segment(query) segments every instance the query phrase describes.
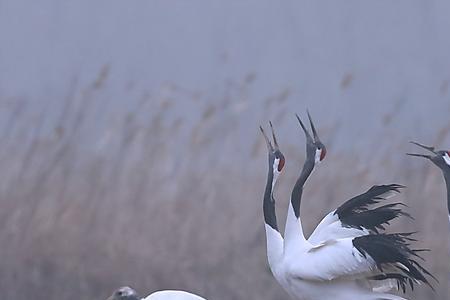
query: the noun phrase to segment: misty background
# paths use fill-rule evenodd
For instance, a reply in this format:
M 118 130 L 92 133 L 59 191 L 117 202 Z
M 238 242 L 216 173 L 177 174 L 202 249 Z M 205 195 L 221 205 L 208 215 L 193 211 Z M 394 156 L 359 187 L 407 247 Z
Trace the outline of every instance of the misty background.
M 450 1 L 307 1 L 233 0 L 229 1 L 183 0 L 100 0 L 56 1 L 0 0 L 0 275 L 2 299 L 12 300 L 39 299 L 105 299 L 118 286 L 130 285 L 145 295 L 160 289 L 185 289 L 211 299 L 289 299 L 267 267 L 262 209 L 262 197 L 267 171 L 267 152 L 257 127 L 272 120 L 288 163 L 276 191 L 278 219 L 283 226 L 289 195 L 304 159 L 304 139 L 293 113 L 305 117 L 309 108 L 329 154 L 308 181 L 302 203 L 302 220 L 308 235 L 324 215 L 339 204 L 375 184 L 398 183 L 409 186 L 396 200 L 404 201 L 415 220 L 397 220 L 390 231 L 418 231 L 419 247 L 429 248 L 424 265 L 436 275 L 435 292 L 424 286 L 409 294 L 412 299 L 449 299 L 449 234 L 445 187 L 440 170 L 425 161 L 408 157 L 404 153 L 418 150 L 407 141 L 415 140 L 445 149 L 450 148 Z

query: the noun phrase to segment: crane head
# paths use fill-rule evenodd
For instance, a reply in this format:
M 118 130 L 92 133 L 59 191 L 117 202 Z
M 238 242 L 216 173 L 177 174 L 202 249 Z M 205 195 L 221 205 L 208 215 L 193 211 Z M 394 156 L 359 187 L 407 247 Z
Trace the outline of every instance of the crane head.
M 305 134 L 306 140 L 306 146 L 307 160 L 313 160 L 315 165 L 324 160 L 327 152 L 325 145 L 321 142 L 309 112 L 307 112 L 310 125 L 311 129 L 313 133 L 313 137 L 309 132 L 301 120 L 297 113 L 296 116 Z
M 420 157 L 428 159 L 431 161 L 443 171 L 448 172 L 450 171 L 450 151 L 441 150 L 437 150 L 432 146 L 428 146 L 415 142 L 412 141 L 411 143 L 426 150 L 431 153 L 433 153 L 431 155 L 427 154 L 425 154 L 407 153 L 407 155 L 416 157 Z
M 138 296 L 135 290 L 127 286 L 125 286 L 116 290 L 107 300 L 139 300 Z
M 281 173 L 284 167 L 285 163 L 285 158 L 281 151 L 280 151 L 278 143 L 275 134 L 272 123 L 270 121 L 269 123 L 271 130 L 273 141 L 273 145 L 272 143 L 262 127 L 263 126 L 260 126 L 260 130 L 264 137 L 267 146 L 269 159 L 269 166 L 276 177 Z

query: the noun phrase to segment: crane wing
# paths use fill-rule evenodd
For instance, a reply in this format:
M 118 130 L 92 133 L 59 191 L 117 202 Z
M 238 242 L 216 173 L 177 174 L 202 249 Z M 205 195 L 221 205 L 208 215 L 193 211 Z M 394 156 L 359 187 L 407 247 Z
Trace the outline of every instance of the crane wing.
M 329 240 L 319 245 L 313 247 L 308 251 L 300 254 L 300 257 L 291 265 L 289 274 L 294 277 L 300 278 L 304 280 L 325 281 L 340 279 L 372 279 L 377 280 L 396 279 L 399 285 L 409 284 L 412 286 L 416 283 L 422 282 L 429 285 L 426 276 L 433 276 L 415 260 L 418 256 L 418 250 L 411 249 L 409 243 L 411 241 L 410 234 L 371 234 L 354 238 L 348 238 L 333 240 Z
M 329 240 L 338 239 L 351 238 L 363 235 L 366 235 L 370 233 L 367 229 L 363 228 L 360 229 L 346 226 L 338 219 L 338 217 L 331 212 L 322 220 L 307 240 L 313 245 L 319 245 Z
M 369 274 L 376 269 L 376 262 L 370 257 L 364 257 L 353 245 L 352 238 L 344 238 L 346 239 L 328 240 L 311 248 L 308 252 L 301 254 L 301 257 L 297 257 L 295 262 L 292 263 L 292 268 L 291 272 L 292 276 L 307 280 L 327 281 L 349 276 L 356 277 L 361 274 Z
M 407 213 L 402 211 L 399 207 L 402 203 L 394 203 L 385 205 L 372 209 L 369 207 L 398 194 L 403 186 L 395 184 L 388 185 L 378 185 L 372 186 L 369 190 L 364 193 L 354 197 L 343 204 L 335 210 L 325 216 L 307 240 L 314 245 L 330 239 L 338 239 L 366 235 L 372 232 L 378 233 L 379 230 L 384 230 L 386 225 L 392 220 L 400 216 L 409 216 Z
M 372 186 L 369 190 L 364 193 L 354 197 L 347 201 L 335 210 L 334 213 L 342 223 L 345 226 L 360 229 L 364 228 L 376 233 L 380 230 L 385 230 L 384 226 L 389 224 L 390 221 L 400 216 L 410 216 L 398 207 L 404 204 L 400 203 L 394 203 L 385 205 L 374 209 L 370 209 L 370 206 L 378 204 L 379 202 L 390 198 L 399 193 L 404 186 L 396 184 L 390 184 L 388 185 L 378 185 Z

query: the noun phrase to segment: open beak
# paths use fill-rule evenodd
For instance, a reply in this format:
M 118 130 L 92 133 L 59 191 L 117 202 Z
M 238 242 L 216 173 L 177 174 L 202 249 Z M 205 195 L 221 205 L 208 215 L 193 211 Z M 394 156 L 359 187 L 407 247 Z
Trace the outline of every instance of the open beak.
M 320 140 L 318 136 L 317 132 L 314 125 L 310 114 L 308 110 L 307 113 L 310 124 L 313 134 L 314 138 L 314 142 L 320 142 Z
M 307 141 L 308 142 L 313 143 L 314 141 L 306 127 L 305 127 L 303 123 L 297 113 L 296 116 L 296 117 L 300 124 L 300 125 L 302 128 L 305 134 Z M 313 126 L 312 129 L 313 127 L 313 132 L 315 132 L 315 130 Z
M 409 142 L 428 151 L 433 153 L 434 155 L 438 155 L 437 154 L 435 151 L 435 147 L 429 146 L 424 145 L 413 141 Z M 407 155 L 416 157 L 420 157 L 428 159 L 430 159 L 433 157 L 430 155 L 422 154 L 410 153 L 406 153 Z
M 269 124 L 270 126 L 273 139 L 274 145 L 275 150 L 279 150 L 278 142 L 277 141 L 274 130 L 271 120 L 270 122 L 269 120 Z
M 260 130 L 262 133 L 266 142 L 267 147 L 270 152 L 274 152 L 275 150 L 279 150 L 278 142 L 277 141 L 273 127 L 272 122 L 268 121 L 270 126 L 273 139 L 274 147 L 272 144 L 270 140 L 266 134 L 262 126 L 260 126 Z

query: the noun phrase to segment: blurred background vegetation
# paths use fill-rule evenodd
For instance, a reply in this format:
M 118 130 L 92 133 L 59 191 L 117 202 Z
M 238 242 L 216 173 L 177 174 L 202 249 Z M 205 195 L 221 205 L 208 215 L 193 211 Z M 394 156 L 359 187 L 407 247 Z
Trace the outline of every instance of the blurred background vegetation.
M 3 300 L 104 299 L 118 286 L 129 285 L 145 294 L 160 289 L 185 289 L 212 299 L 288 299 L 267 268 L 262 210 L 262 196 L 267 170 L 267 152 L 257 127 L 273 120 L 287 164 L 276 192 L 279 221 L 283 226 L 290 192 L 304 159 L 304 139 L 293 114 L 310 109 L 329 154 L 307 183 L 302 210 L 305 231 L 309 234 L 323 215 L 344 201 L 376 184 L 399 182 L 409 187 L 397 198 L 407 204 L 415 220 L 398 220 L 391 230 L 418 231 L 419 247 L 430 248 L 425 264 L 439 280 L 434 292 L 424 286 L 409 294 L 412 299 L 449 299 L 449 232 L 444 183 L 439 170 L 427 162 L 403 155 L 414 148 L 407 143 L 411 139 L 445 148 L 450 146 L 450 40 L 447 36 L 449 4 L 442 0 L 423 4 L 418 1 L 380 2 L 363 5 L 356 1 L 319 3 L 254 1 L 237 2 L 183 1 L 80 1 L 76 4 L 47 0 L 41 2 L 8 0 L 0 2 L 0 175 L 0 285 Z

